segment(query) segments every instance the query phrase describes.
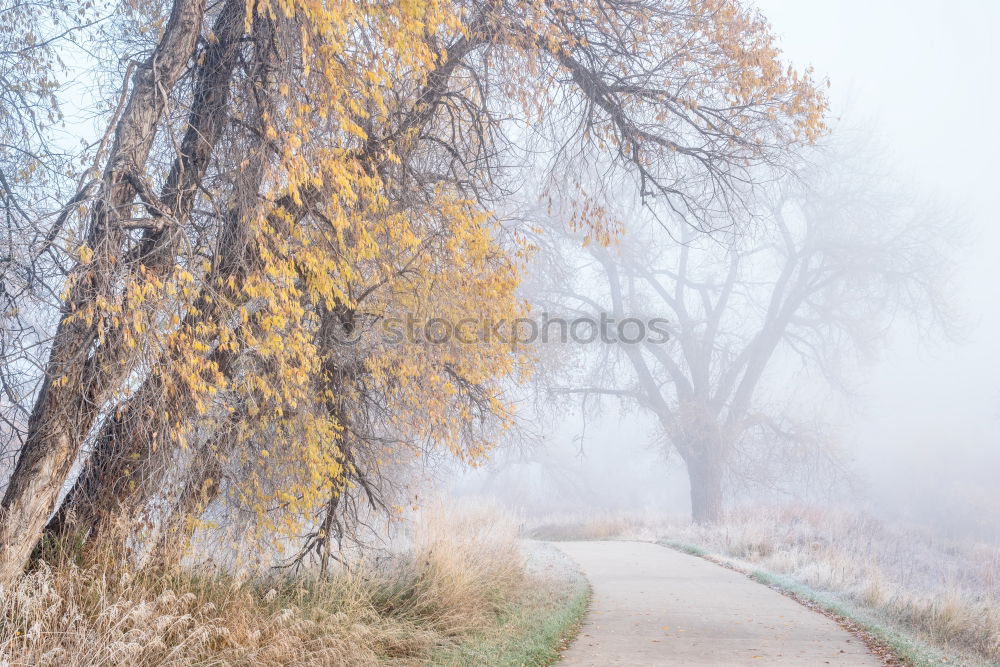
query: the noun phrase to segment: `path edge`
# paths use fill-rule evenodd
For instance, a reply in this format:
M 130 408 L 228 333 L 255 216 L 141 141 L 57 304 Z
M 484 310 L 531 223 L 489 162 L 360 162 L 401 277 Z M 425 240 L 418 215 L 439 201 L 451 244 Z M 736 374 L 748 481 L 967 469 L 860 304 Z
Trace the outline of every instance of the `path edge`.
M 943 655 L 926 655 L 938 653 L 935 649 L 912 637 L 906 636 L 874 620 L 857 610 L 805 585 L 780 575 L 758 568 L 747 566 L 728 558 L 714 554 L 696 545 L 669 539 L 623 541 L 648 542 L 706 560 L 712 563 L 743 575 L 755 582 L 766 586 L 794 600 L 812 611 L 826 616 L 864 643 L 868 650 L 887 667 L 932 667 L 942 664 L 962 665 L 953 658 L 942 659 Z M 920 644 L 919 649 L 913 644 Z

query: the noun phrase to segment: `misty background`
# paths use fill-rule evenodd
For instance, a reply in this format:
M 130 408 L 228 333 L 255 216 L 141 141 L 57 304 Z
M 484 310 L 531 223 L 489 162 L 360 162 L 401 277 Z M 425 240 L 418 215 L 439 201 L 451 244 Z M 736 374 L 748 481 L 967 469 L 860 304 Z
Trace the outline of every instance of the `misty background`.
M 993 510 L 1000 504 L 1000 378 L 1000 308 L 996 298 L 1000 267 L 1000 230 L 994 222 L 1000 201 L 993 162 L 1000 149 L 993 117 L 1000 95 L 991 83 L 1000 52 L 990 32 L 1000 19 L 1000 7 L 987 3 L 873 3 L 849 1 L 820 6 L 788 0 L 764 0 L 756 5 L 770 19 L 786 58 L 829 79 L 833 124 L 869 133 L 879 148 L 888 182 L 877 185 L 884 190 L 935 202 L 956 224 L 951 237 L 940 239 L 952 262 L 950 335 L 922 330 L 905 317 L 893 320 L 875 357 L 851 369 L 849 390 L 845 395 L 799 377 L 796 384 L 796 402 L 821 406 L 849 465 L 854 480 L 834 494 L 837 502 L 883 517 L 928 525 L 954 536 L 1000 540 L 1000 525 Z M 461 492 L 494 494 L 527 511 L 654 511 L 685 514 L 690 508 L 684 464 L 677 455 L 665 454 L 649 416 L 637 408 L 623 413 L 610 401 L 598 409 L 569 409 L 563 414 L 541 416 L 537 444 L 505 453 L 485 468 L 464 474 L 456 485 Z

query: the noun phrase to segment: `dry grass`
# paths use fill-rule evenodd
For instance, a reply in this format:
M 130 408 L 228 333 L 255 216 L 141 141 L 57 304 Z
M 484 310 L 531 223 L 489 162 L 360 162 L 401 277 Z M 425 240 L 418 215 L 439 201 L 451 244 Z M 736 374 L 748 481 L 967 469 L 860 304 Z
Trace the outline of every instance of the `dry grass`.
M 458 636 L 484 626 L 516 595 L 526 576 L 518 543 L 518 525 L 508 516 L 487 505 L 466 507 L 461 512 L 450 512 L 439 506 L 430 508 L 418 523 L 408 567 L 397 570 L 398 579 L 390 586 L 386 603 L 395 613 L 416 618 L 446 636 Z
M 584 517 L 577 515 L 549 515 L 530 524 L 525 530 L 527 537 L 549 540 L 600 540 L 613 539 L 624 536 L 634 536 L 645 530 L 647 526 L 659 523 L 655 518 L 649 522 L 636 515 L 606 512 L 593 514 Z
M 182 664 L 293 665 L 362 665 L 423 662 L 436 646 L 460 640 L 467 633 L 491 623 L 506 606 L 514 602 L 527 582 L 518 550 L 516 526 L 510 520 L 478 509 L 471 512 L 451 511 L 426 512 L 415 530 L 411 548 L 378 565 L 360 563 L 351 571 L 341 571 L 326 579 L 265 576 L 234 578 L 219 572 L 194 572 L 129 574 L 109 567 L 84 569 L 73 565 L 54 567 L 43 564 L 0 594 L 0 665 L 178 665 Z
M 541 521 L 533 531 L 535 535 L 579 539 L 610 536 L 652 539 L 660 538 L 691 545 L 753 567 L 784 576 L 819 591 L 828 592 L 898 629 L 954 654 L 969 655 L 992 663 L 1000 661 L 1000 546 L 938 538 L 932 531 L 918 527 L 892 525 L 859 513 L 800 506 L 756 507 L 731 512 L 724 523 L 701 527 L 675 517 L 601 515 L 591 525 L 581 517 Z

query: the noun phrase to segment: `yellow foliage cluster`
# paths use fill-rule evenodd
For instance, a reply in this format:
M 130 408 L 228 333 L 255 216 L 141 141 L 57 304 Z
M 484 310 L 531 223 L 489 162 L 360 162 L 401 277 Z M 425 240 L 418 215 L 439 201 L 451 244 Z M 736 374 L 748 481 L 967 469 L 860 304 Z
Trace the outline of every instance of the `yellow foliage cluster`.
M 385 450 L 386 460 L 410 456 L 426 443 L 444 446 L 463 458 L 481 458 L 491 445 L 485 430 L 470 438 L 470 426 L 477 418 L 459 395 L 457 380 L 485 390 L 488 409 L 501 425 L 509 410 L 497 397 L 496 384 L 517 369 L 516 353 L 500 340 L 470 345 L 387 345 L 374 335 L 357 346 L 330 346 L 323 338 L 324 318 L 347 311 L 360 328 L 397 316 L 444 319 L 517 317 L 522 308 L 514 296 L 519 277 L 514 258 L 500 242 L 493 216 L 449 185 L 438 185 L 421 200 L 400 203 L 389 194 L 383 166 L 395 164 L 412 145 L 412 133 L 376 141 L 358 123 L 387 129 L 420 104 L 414 99 L 389 98 L 388 92 L 402 80 L 417 88 L 442 58 L 431 44 L 433 34 L 460 31 L 459 10 L 450 3 L 391 3 L 374 7 L 364 3 L 303 1 L 256 4 L 258 15 L 270 12 L 294 20 L 301 27 L 300 71 L 277 87 L 282 103 L 268 122 L 269 149 L 280 157 L 269 163 L 265 199 L 248 223 L 251 270 L 238 281 L 225 273 L 223 256 L 195 279 L 207 288 L 192 301 L 183 324 L 171 330 L 164 343 L 169 359 L 154 370 L 171 378 L 168 391 L 196 404 L 198 419 L 170 423 L 175 434 L 210 431 L 221 419 L 237 419 L 244 446 L 220 453 L 244 478 L 232 488 L 235 502 L 256 512 L 258 528 L 270 535 L 294 534 L 345 477 L 344 422 L 335 406 L 360 405 L 362 391 L 377 395 L 385 407 L 384 434 L 399 434 L 397 444 L 412 451 Z M 365 376 L 364 386 L 341 380 L 343 362 Z M 229 352 L 243 359 L 233 371 L 220 373 L 219 365 Z

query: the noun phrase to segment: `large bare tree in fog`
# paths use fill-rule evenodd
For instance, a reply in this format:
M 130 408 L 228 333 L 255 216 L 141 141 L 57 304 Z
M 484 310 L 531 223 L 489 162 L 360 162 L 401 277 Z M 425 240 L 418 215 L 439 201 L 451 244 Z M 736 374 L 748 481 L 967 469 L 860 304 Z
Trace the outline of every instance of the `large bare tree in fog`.
M 652 411 L 669 445 L 684 460 L 690 482 L 693 519 L 702 522 L 717 520 L 723 511 L 725 479 L 750 475 L 766 478 L 775 463 L 791 456 L 814 464 L 823 453 L 822 432 L 791 415 L 803 413 L 793 397 L 778 398 L 792 361 L 839 384 L 844 354 L 870 351 L 901 311 L 939 319 L 942 314 L 942 260 L 935 250 L 949 231 L 932 211 L 877 191 L 878 175 L 861 157 L 813 154 L 819 163 L 774 184 L 759 202 L 760 225 L 754 232 L 730 238 L 705 238 L 682 224 L 675 232 L 676 241 L 665 239 L 659 226 L 636 224 L 643 212 L 628 208 L 628 225 L 619 247 L 592 245 L 585 250 L 559 242 L 547 246 L 540 263 L 550 269 L 541 304 L 551 311 L 598 319 L 600 312 L 619 323 L 628 318 L 668 318 L 672 340 L 664 344 L 638 339 L 638 324 L 606 326 L 611 344 L 585 346 L 583 370 L 554 380 L 557 393 L 585 398 L 614 397 Z

